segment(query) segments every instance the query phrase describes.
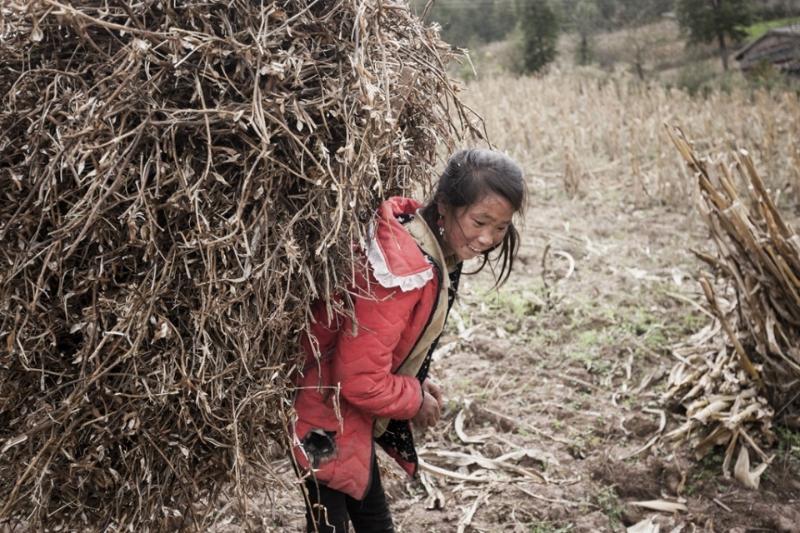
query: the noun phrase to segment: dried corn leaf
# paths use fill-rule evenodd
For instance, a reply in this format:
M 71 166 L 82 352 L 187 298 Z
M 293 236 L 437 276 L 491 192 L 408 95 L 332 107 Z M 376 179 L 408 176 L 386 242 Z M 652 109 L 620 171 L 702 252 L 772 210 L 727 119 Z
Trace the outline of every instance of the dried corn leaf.
M 746 447 L 742 445 L 737 460 L 734 467 L 734 477 L 746 487 L 757 490 L 760 483 L 760 477 L 767 468 L 768 463 L 763 463 L 754 469 L 750 470 L 750 462 L 749 453 Z
M 631 502 L 631 505 L 657 511 L 673 513 L 678 512 L 688 512 L 688 508 L 685 504 L 677 502 L 671 502 L 664 500 L 651 500 L 649 501 L 643 501 Z
M 660 526 L 654 522 L 652 516 L 645 519 L 631 526 L 626 529 L 627 533 L 660 533 Z

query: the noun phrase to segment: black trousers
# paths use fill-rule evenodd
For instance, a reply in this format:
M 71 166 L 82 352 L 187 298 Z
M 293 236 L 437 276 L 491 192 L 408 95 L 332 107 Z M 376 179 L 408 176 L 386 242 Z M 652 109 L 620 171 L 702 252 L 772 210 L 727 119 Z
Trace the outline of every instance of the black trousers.
M 371 467 L 371 477 L 367 494 L 363 500 L 357 500 L 339 491 L 327 487 L 310 478 L 305 481 L 308 494 L 306 508 L 307 532 L 332 533 L 348 533 L 348 519 L 352 522 L 356 533 L 393 533 L 394 529 L 392 519 L 381 482 L 377 459 L 373 456 L 373 461 Z

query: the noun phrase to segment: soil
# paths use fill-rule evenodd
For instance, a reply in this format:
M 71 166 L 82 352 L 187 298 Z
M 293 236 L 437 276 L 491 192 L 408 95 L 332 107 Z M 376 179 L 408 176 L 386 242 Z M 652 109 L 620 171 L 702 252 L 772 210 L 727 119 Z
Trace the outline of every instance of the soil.
M 417 438 L 423 460 L 453 473 L 451 478 L 422 470 L 426 483 L 442 492 L 438 500 L 430 495 L 421 479 L 409 480 L 384 456 L 380 457 L 384 481 L 398 532 L 493 532 L 620 531 L 646 520 L 654 527 L 638 531 L 800 531 L 800 452 L 795 445 L 772 450 L 776 458 L 763 476 L 760 490 L 750 490 L 722 474 L 722 449 L 698 461 L 686 444 L 672 445 L 660 437 L 679 421 L 660 401 L 666 376 L 675 361 L 669 348 L 703 326 L 706 318 L 686 301 L 702 302 L 700 288 L 694 277 L 702 268 L 689 248 L 712 250 L 705 227 L 691 206 L 635 205 L 610 185 L 569 199 L 555 186 L 535 188 L 522 233 L 525 239 L 511 279 L 499 292 L 493 291 L 489 272 L 462 279 L 461 293 L 432 370 L 447 392 L 446 408 L 439 426 Z M 304 523 L 300 496 L 288 461 L 278 460 L 274 468 L 285 475 L 287 489 L 251 505 L 246 526 L 233 519 L 219 531 L 253 529 L 269 531 L 301 531 Z M 685 510 L 661 513 L 634 503 L 656 500 L 685 504 Z M 493 459 L 518 451 L 499 466 L 480 460 Z M 476 482 L 456 478 L 480 477 Z

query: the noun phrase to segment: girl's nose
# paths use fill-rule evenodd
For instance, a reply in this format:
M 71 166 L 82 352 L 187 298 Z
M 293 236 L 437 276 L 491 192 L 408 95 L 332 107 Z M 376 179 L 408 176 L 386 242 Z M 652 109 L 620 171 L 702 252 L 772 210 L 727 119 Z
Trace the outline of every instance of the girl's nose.
M 482 231 L 478 236 L 478 241 L 482 248 L 483 249 L 490 247 L 493 243 L 493 239 L 492 235 L 490 231 Z

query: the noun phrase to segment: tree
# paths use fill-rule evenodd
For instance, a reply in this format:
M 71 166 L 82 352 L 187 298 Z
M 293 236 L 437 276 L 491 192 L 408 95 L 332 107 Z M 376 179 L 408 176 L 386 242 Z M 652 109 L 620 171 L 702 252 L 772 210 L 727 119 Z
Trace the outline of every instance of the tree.
M 579 39 L 579 43 L 576 54 L 577 63 L 584 66 L 591 61 L 591 39 L 601 23 L 601 13 L 595 1 L 591 0 L 580 0 L 575 7 L 572 17 L 574 26 L 577 32 Z
M 678 0 L 676 5 L 679 24 L 688 32 L 690 43 L 710 43 L 716 40 L 718 44 L 720 56 L 724 70 L 728 71 L 728 41 L 738 42 L 747 34 L 742 28 L 751 24 L 750 0 Z
M 636 27 L 653 22 L 658 19 L 666 12 L 672 11 L 674 2 L 671 0 L 618 0 L 614 14 L 614 22 L 616 26 L 627 27 Z
M 652 22 L 660 18 L 662 14 L 673 10 L 674 0 L 555 0 L 554 6 L 557 15 L 563 23 L 565 31 L 579 31 L 577 14 L 580 8 L 580 3 L 589 3 L 594 4 L 589 9 L 596 12 L 591 14 L 595 19 L 594 32 L 613 31 L 621 28 L 634 27 Z
M 615 24 L 626 29 L 625 34 L 626 49 L 624 55 L 635 73 L 641 81 L 645 81 L 646 63 L 652 59 L 654 49 L 667 40 L 662 32 L 652 26 L 652 23 L 662 18 L 663 14 L 672 10 L 673 6 L 672 0 L 620 0 L 619 9 L 615 14 Z
M 519 0 L 517 5 L 522 37 L 522 67 L 525 72 L 537 72 L 556 58 L 556 47 L 559 30 L 558 21 L 554 12 L 547 0 Z
M 514 28 L 516 23 L 514 0 L 484 0 L 477 2 L 470 0 L 443 0 L 433 2 L 427 14 L 426 20 L 438 23 L 441 27 L 441 36 L 447 42 L 455 46 L 464 47 L 472 47 L 481 44 L 504 39 Z M 422 14 L 428 6 L 428 0 L 411 0 L 410 4 L 417 14 Z

